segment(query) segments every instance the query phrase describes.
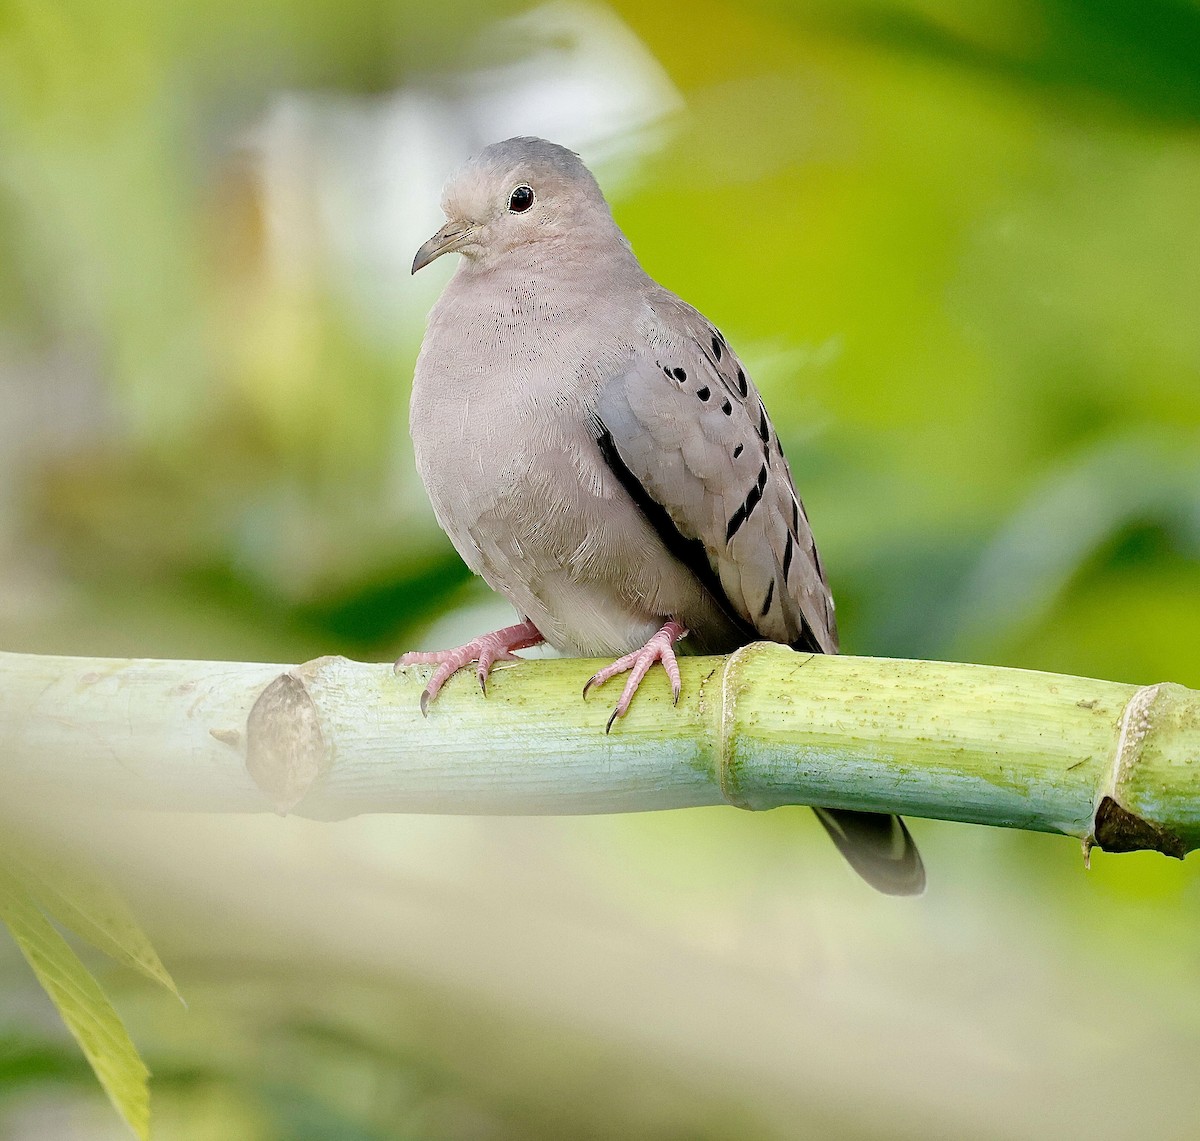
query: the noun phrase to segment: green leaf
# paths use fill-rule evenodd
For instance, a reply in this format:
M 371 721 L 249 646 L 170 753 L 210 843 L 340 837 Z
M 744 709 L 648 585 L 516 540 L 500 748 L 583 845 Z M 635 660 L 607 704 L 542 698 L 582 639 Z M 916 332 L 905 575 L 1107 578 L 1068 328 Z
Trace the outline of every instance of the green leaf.
M 0 869 L 0 918 L 5 922 L 16 943 L 83 1052 L 112 1103 L 139 1139 L 149 1141 L 149 1108 L 148 1071 L 115 1010 L 94 977 L 16 879 Z
M 43 858 L 16 857 L 10 853 L 3 858 L 7 868 L 42 908 L 69 930 L 115 960 L 133 968 L 163 986 L 183 1002 L 175 983 L 124 900 L 110 884 L 96 876 Z

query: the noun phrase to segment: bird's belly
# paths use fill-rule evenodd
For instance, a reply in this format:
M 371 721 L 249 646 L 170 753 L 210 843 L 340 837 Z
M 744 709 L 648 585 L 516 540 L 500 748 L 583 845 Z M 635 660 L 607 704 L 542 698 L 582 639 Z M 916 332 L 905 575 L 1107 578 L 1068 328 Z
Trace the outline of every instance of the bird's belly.
M 685 622 L 710 621 L 712 603 L 689 570 L 674 559 L 603 461 L 595 442 L 582 433 L 574 435 L 548 417 L 535 426 L 514 423 L 502 413 L 488 416 L 463 416 L 430 447 L 431 436 L 418 434 L 417 465 L 439 521 L 466 563 L 537 626 L 549 643 L 565 653 L 587 656 L 620 654 L 642 645 L 669 616 Z

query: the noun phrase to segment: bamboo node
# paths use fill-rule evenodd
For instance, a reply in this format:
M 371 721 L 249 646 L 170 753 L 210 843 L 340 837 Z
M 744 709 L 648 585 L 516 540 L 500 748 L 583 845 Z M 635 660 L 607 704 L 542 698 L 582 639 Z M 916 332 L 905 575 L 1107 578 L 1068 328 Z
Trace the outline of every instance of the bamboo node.
M 1104 785 L 1100 790 L 1089 835 L 1084 838 L 1085 861 L 1093 843 L 1108 852 L 1125 852 L 1139 850 L 1154 850 L 1182 860 L 1187 850 L 1184 840 L 1172 831 L 1129 810 L 1120 803 L 1120 793 L 1139 760 L 1152 725 L 1151 709 L 1163 688 L 1163 683 L 1138 688 L 1126 705 L 1121 716 L 1118 740 L 1112 764 Z
M 738 788 L 737 760 L 734 750 L 735 742 L 732 730 L 735 721 L 738 692 L 737 677 L 742 659 L 753 652 L 757 644 L 752 643 L 736 650 L 725 658 L 721 672 L 720 701 L 717 716 L 715 749 L 718 785 L 725 800 L 732 806 L 748 810 L 754 808 L 741 794 Z
M 1109 783 L 1113 791 L 1118 790 L 1139 759 L 1151 725 L 1151 708 L 1163 687 L 1161 683 L 1138 689 L 1126 705 L 1121 718 L 1119 738 Z
M 305 684 L 296 673 L 290 671 L 281 674 L 266 686 L 255 702 L 248 716 L 246 732 L 246 767 L 255 784 L 271 799 L 279 815 L 285 815 L 299 804 L 316 780 L 330 769 L 332 759 L 321 729 L 316 706 Z

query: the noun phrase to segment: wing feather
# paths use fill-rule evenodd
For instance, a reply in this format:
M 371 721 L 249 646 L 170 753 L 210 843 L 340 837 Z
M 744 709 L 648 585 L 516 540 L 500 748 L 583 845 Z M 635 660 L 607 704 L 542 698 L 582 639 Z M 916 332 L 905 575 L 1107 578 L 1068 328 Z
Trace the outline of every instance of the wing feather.
M 663 290 L 656 298 L 643 342 L 635 345 L 627 365 L 601 387 L 596 405 L 597 437 L 602 454 L 674 555 L 690 567 L 744 639 L 765 638 L 811 652 L 837 653 L 838 639 L 832 597 L 810 526 L 777 435 L 758 391 L 720 333 L 692 308 Z M 918 894 L 926 882 L 920 856 L 900 818 L 888 815 L 817 808 L 818 817 L 851 864 L 875 888 L 893 894 Z
M 831 653 L 838 648 L 831 593 L 815 550 L 812 532 L 776 434 L 757 389 L 722 336 L 696 311 L 664 290 L 626 367 L 602 386 L 597 403 L 598 430 L 611 454 L 690 547 L 693 562 L 700 553 L 710 572 L 701 577 L 721 604 L 752 636 Z

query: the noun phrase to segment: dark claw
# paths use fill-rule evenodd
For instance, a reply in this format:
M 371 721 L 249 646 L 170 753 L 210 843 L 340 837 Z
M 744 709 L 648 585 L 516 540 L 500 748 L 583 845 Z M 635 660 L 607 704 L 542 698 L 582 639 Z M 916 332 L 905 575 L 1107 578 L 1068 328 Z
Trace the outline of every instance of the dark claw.
M 619 714 L 619 706 L 615 707 L 606 724 L 605 731 L 606 735 L 610 734 L 612 726 L 617 719 Z
M 477 669 L 477 676 L 483 696 L 487 697 L 487 672 L 482 669 Z
M 586 700 L 590 689 L 597 681 L 599 674 L 595 674 L 586 682 L 583 688 L 582 693 L 583 698 Z

